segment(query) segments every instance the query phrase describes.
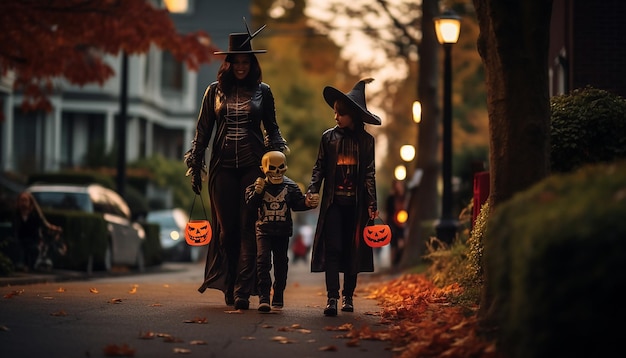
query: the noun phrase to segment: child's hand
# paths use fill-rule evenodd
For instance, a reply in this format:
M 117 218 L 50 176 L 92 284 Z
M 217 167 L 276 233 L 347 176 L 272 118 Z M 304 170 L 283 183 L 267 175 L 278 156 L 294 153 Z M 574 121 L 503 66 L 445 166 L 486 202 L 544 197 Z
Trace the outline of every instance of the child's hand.
M 368 210 L 369 218 L 372 220 L 377 219 L 375 218 L 379 216 L 379 211 L 377 209 L 373 209 L 375 208 L 371 206 L 367 208 L 369 209 Z
M 261 194 L 263 191 L 266 182 L 264 178 L 258 177 L 255 181 L 255 191 L 257 194 Z
M 315 208 L 319 205 L 320 195 L 317 193 L 307 193 L 305 199 L 305 205 L 311 208 Z

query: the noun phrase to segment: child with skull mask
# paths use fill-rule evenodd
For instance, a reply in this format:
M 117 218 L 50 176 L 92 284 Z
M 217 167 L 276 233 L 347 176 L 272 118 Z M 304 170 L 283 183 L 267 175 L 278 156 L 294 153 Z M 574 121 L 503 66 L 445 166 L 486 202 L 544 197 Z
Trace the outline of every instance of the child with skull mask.
M 246 188 L 245 195 L 246 204 L 252 209 L 257 210 L 257 220 L 255 226 L 255 231 L 257 243 L 257 267 L 259 298 L 258 311 L 263 312 L 270 312 L 270 290 L 273 288 L 274 292 L 271 302 L 271 306 L 278 309 L 284 306 L 284 293 L 287 279 L 289 238 L 293 232 L 293 223 L 290 211 L 304 211 L 317 206 L 316 201 L 305 203 L 305 197 L 301 190 L 296 183 L 285 175 L 287 168 L 285 155 L 279 151 L 268 151 L 262 158 L 261 168 L 266 178 L 258 178 Z M 270 272 L 272 267 L 272 256 L 274 263 L 274 280 L 273 287 Z

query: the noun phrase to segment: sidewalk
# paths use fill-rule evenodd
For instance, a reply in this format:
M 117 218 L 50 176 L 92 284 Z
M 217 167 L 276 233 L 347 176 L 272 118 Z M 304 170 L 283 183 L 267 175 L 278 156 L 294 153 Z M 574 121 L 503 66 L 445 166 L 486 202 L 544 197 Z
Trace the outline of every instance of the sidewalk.
M 83 271 L 77 271 L 58 269 L 54 269 L 50 272 L 37 271 L 31 272 L 15 272 L 7 276 L 0 276 L 0 287 L 7 287 L 19 285 L 26 285 L 42 283 L 46 283 L 61 282 L 77 280 L 85 280 L 95 278 L 101 278 L 109 276 L 126 275 L 130 273 L 130 271 L 123 269 L 114 270 L 112 273 L 102 272 L 95 272 L 90 275 Z M 374 256 L 375 260 L 375 274 L 383 272 L 389 267 L 389 256 L 388 247 L 384 247 Z M 175 264 L 164 263 L 158 266 L 147 267 L 145 274 L 165 272 L 178 269 Z M 297 264 L 303 267 L 308 266 L 309 259 L 305 265 L 301 262 Z

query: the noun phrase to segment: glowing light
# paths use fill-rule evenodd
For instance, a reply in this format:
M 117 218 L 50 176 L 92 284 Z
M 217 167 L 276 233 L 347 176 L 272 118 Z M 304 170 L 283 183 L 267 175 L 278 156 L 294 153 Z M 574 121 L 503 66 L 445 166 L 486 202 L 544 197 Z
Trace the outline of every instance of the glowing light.
M 414 101 L 412 108 L 412 112 L 413 120 L 414 122 L 419 124 L 421 122 L 421 118 L 422 110 L 421 102 L 417 101 Z
M 394 171 L 394 177 L 398 180 L 403 180 L 406 178 L 407 172 L 406 167 L 403 165 L 397 165 Z
M 402 224 L 406 223 L 408 219 L 408 213 L 406 210 L 402 209 L 398 211 L 395 216 L 395 219 L 397 223 Z
M 188 0 L 164 0 L 166 7 L 170 13 L 186 13 L 188 9 Z
M 409 162 L 415 158 L 416 151 L 414 146 L 412 145 L 402 145 L 400 149 L 400 158 L 406 162 Z

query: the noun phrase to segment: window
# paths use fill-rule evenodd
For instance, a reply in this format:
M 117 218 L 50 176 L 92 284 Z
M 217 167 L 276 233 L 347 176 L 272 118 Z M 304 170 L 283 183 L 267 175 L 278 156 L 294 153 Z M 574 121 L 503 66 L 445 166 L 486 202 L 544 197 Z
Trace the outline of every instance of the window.
M 171 91 L 182 92 L 184 85 L 184 64 L 176 60 L 172 54 L 168 52 L 163 52 L 162 55 L 161 82 L 162 90 L 165 92 Z

